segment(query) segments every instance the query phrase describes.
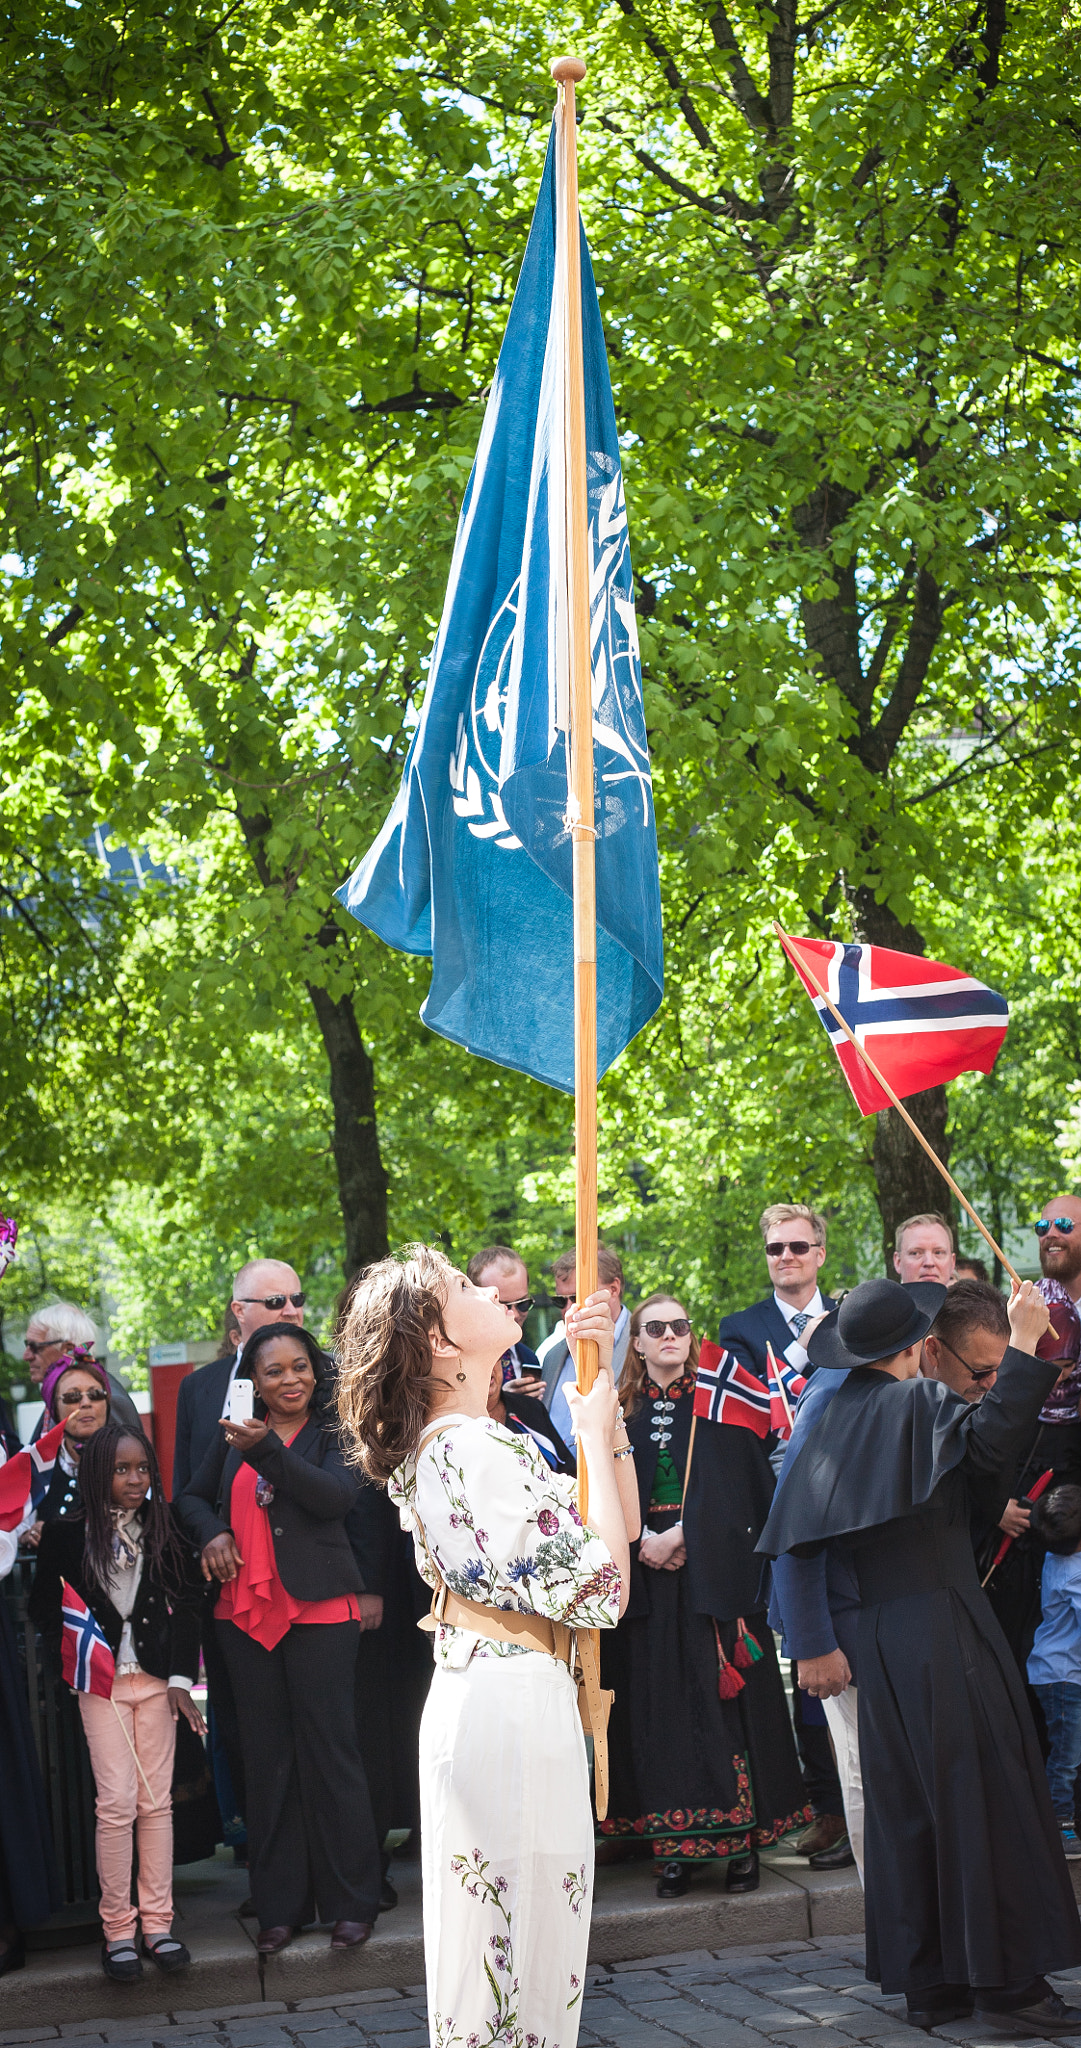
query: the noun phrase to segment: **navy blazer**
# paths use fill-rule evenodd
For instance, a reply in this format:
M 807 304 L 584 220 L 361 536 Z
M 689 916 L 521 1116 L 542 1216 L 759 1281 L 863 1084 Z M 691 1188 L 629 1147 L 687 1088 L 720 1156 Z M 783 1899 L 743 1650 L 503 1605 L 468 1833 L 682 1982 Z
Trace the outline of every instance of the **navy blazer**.
M 718 1341 L 721 1346 L 734 1352 L 742 1364 L 763 1378 L 767 1370 L 767 1343 L 771 1346 L 779 1362 L 783 1361 L 785 1350 L 793 1342 L 792 1334 L 771 1292 L 767 1298 L 722 1319 L 718 1333 Z M 825 1310 L 832 1310 L 836 1303 L 823 1292 L 822 1299 Z
M 177 1399 L 172 1481 L 172 1495 L 175 1502 L 185 1491 L 209 1451 L 221 1438 L 219 1426 L 236 1360 L 236 1353 L 232 1352 L 196 1369 L 181 1381 Z
M 346 1463 L 337 1425 L 312 1415 L 289 1447 L 273 1431 L 243 1455 L 228 1444 L 223 1430 L 175 1506 L 182 1523 L 201 1549 L 229 1528 L 232 1484 L 242 1462 L 248 1463 L 275 1488 L 268 1512 L 278 1572 L 287 1591 L 298 1600 L 316 1601 L 364 1589 L 345 1523 L 361 1489 L 361 1476 Z

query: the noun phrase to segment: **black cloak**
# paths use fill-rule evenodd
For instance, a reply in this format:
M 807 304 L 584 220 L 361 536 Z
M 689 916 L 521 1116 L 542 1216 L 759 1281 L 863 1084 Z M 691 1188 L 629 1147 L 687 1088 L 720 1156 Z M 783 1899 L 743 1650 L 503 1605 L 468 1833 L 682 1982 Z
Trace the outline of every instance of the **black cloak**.
M 1033 1724 L 1016 1664 L 977 1578 L 970 1532 L 972 1507 L 1001 1510 L 1056 1368 L 1010 1347 L 1005 1354 L 995 1388 L 975 1407 L 935 1381 L 903 1381 L 868 1367 L 852 1372 L 810 1432 L 768 1519 L 759 1547 L 771 1555 L 832 1541 L 845 1552 L 857 1576 L 861 1601 L 857 1636 L 859 1736 L 866 1811 L 867 1974 L 888 1992 L 918 1993 L 943 1984 L 1011 1988 L 1081 1961 L 1081 1927 Z

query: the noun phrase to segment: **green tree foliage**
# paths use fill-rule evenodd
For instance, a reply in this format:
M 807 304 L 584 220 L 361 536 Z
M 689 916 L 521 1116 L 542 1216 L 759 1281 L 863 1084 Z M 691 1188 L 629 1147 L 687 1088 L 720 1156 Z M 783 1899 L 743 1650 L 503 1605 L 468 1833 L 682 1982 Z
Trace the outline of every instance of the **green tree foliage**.
M 466 1250 L 481 1237 L 518 1235 L 536 1259 L 567 1231 L 569 1134 L 565 1103 L 426 1038 L 414 1021 L 425 978 L 345 919 L 333 895 L 386 814 L 416 713 L 461 497 L 528 222 L 552 105 L 546 58 L 572 33 L 591 61 L 581 132 L 583 205 L 596 262 L 625 457 L 661 834 L 670 992 L 664 1009 L 604 1088 L 601 1210 L 643 1286 L 675 1276 L 701 1312 L 757 1283 L 752 1214 L 777 1194 L 809 1193 L 837 1215 L 837 1262 L 866 1271 L 878 1225 L 940 1196 L 889 1127 L 856 1119 L 825 1041 L 768 939 L 769 920 L 936 952 L 1007 988 L 1018 1014 L 998 1076 L 954 1090 L 954 1156 L 998 1216 L 1046 1182 L 1079 1065 L 1061 873 L 1071 834 L 1076 695 L 1077 38 L 1057 5 L 734 5 L 628 0 L 523 24 L 462 5 L 128 9 L 20 0 L 3 46 L 0 229 L 12 289 L 0 316 L 5 580 L 0 611 L 6 1072 L 14 1078 L 5 1138 L 11 1187 L 43 1201 L 76 1173 L 124 1246 L 141 1331 L 182 1309 L 167 1270 L 191 1245 L 190 1298 L 208 1319 L 234 1253 L 272 1234 L 329 1275 L 344 1222 L 346 1267 L 413 1229 Z M 88 844 L 100 825 L 164 858 L 179 879 L 159 892 L 103 887 Z M 945 1149 L 945 1099 L 925 1104 L 927 1127 Z

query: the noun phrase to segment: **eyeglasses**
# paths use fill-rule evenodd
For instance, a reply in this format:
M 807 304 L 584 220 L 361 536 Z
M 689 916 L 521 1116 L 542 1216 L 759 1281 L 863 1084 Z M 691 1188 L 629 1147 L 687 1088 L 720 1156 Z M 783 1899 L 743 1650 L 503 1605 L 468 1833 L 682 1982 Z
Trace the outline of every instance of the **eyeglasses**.
M 58 1397 L 59 1405 L 79 1406 L 86 1401 L 95 1405 L 108 1401 L 110 1395 L 101 1388 L 68 1393 L 61 1393 Z
M 1064 1235 L 1072 1234 L 1075 1226 L 1074 1219 L 1066 1217 L 1057 1217 L 1052 1219 L 1038 1219 L 1033 1226 L 1036 1235 L 1042 1239 L 1053 1227 Z
M 514 1301 L 507 1301 L 500 1299 L 499 1305 L 511 1311 L 526 1316 L 534 1305 L 534 1297 L 528 1296 Z
M 936 1332 L 937 1341 L 961 1363 L 972 1379 L 978 1383 L 994 1377 L 999 1369 L 998 1365 L 982 1369 L 974 1368 L 943 1338 Z
M 669 1321 L 653 1320 L 647 1321 L 642 1327 L 644 1334 L 655 1340 L 662 1338 L 670 1330 L 675 1337 L 681 1338 L 690 1334 L 691 1324 L 687 1318 L 681 1317 Z
M 280 1311 L 289 1301 L 294 1307 L 301 1308 L 306 1304 L 306 1294 L 302 1292 L 288 1294 L 275 1294 L 264 1298 L 241 1297 L 240 1299 L 248 1305 L 260 1305 L 271 1311 Z
M 786 1251 L 796 1256 L 805 1256 L 813 1247 L 808 1241 L 801 1240 L 787 1242 L 766 1243 L 765 1250 L 767 1258 L 773 1259 L 780 1258 Z
M 63 1344 L 64 1340 L 59 1339 L 39 1340 L 31 1340 L 27 1338 L 24 1342 L 24 1350 L 32 1353 L 36 1359 L 42 1352 Z

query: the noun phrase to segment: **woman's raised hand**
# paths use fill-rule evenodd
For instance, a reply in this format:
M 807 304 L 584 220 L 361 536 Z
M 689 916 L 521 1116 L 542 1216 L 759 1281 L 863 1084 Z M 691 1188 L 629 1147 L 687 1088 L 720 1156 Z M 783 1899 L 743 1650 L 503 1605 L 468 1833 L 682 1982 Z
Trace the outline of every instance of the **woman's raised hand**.
M 243 1454 L 249 1449 L 262 1442 L 269 1433 L 269 1425 L 265 1420 L 253 1417 L 244 1423 L 235 1423 L 226 1418 L 222 1418 L 220 1424 L 231 1447 L 235 1447 Z
M 600 1366 L 610 1371 L 613 1357 L 614 1331 L 609 1292 L 602 1289 L 590 1294 L 583 1304 L 573 1306 L 567 1311 L 564 1324 L 567 1341 L 572 1351 L 579 1340 L 591 1340 L 597 1343 Z
M 586 1393 L 581 1393 L 573 1383 L 567 1387 L 566 1396 L 573 1420 L 576 1438 L 596 1453 L 612 1453 L 615 1437 L 623 1422 L 622 1410 L 613 1383 L 610 1366 L 602 1366 L 593 1387 Z

